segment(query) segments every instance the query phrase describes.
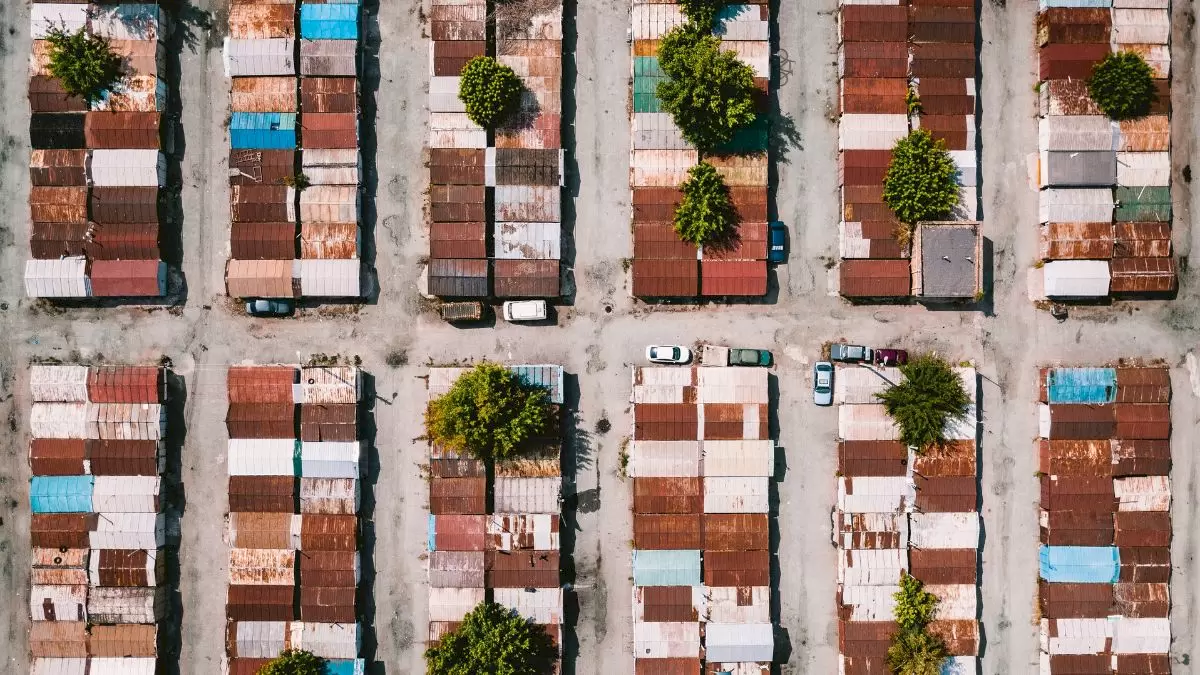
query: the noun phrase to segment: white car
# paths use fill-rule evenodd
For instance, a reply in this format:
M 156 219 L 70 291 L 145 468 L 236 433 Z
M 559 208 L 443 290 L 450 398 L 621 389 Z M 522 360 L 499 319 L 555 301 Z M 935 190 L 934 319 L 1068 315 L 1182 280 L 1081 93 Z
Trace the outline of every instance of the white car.
M 527 301 L 510 301 L 503 303 L 502 311 L 504 320 L 509 322 L 536 321 L 545 320 L 547 316 L 547 303 L 543 300 L 529 300 Z
M 814 364 L 814 382 L 813 387 L 814 403 L 819 406 L 827 406 L 832 405 L 833 397 L 833 384 L 834 370 L 833 365 L 829 362 L 821 361 Z
M 653 363 L 670 364 L 685 364 L 691 361 L 692 355 L 691 351 L 687 347 L 679 346 L 671 346 L 648 346 L 646 349 L 646 358 Z

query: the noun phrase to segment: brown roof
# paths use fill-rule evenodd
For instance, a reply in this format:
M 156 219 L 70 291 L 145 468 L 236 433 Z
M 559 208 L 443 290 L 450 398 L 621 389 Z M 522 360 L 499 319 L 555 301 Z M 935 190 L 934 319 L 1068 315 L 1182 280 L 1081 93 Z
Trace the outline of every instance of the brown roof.
M 355 441 L 357 437 L 357 406 L 353 404 L 303 404 L 301 408 L 301 441 Z
M 909 573 L 927 584 L 977 584 L 978 553 L 977 549 L 923 549 L 911 548 L 909 552 Z
M 698 409 L 695 405 L 667 403 L 659 404 L 639 404 L 635 407 L 634 418 L 634 440 L 696 440 L 699 434 L 698 421 Z
M 907 114 L 907 105 L 905 99 L 908 87 L 907 79 L 897 77 L 879 78 L 855 77 L 841 80 L 840 98 L 841 112 L 849 114 Z
M 234 2 L 230 9 L 229 20 L 230 37 L 241 39 L 262 39 L 292 37 L 295 35 L 295 5 L 291 3 L 258 3 L 252 4 Z
M 747 413 L 753 418 L 757 418 L 760 438 L 749 440 L 765 440 L 768 429 L 768 410 L 766 406 L 755 406 L 748 411 L 748 406 L 741 404 L 703 404 L 704 412 L 704 426 L 703 431 L 705 440 L 740 440 L 746 438 L 746 433 L 744 425 Z
M 245 260 L 267 259 L 272 260 L 290 260 L 295 258 L 296 239 L 297 235 L 295 223 L 260 223 L 232 222 L 231 227 L 231 255 L 234 259 Z
M 1113 584 L 1095 583 L 1050 583 L 1039 580 L 1039 598 L 1042 617 L 1051 619 L 1066 618 L 1104 618 L 1112 614 L 1114 610 Z
M 231 403 L 227 411 L 226 422 L 229 438 L 242 438 L 247 439 L 266 438 L 295 439 L 295 405 L 290 403 L 259 404 L 253 403 Z
M 635 258 L 632 263 L 633 295 L 640 297 L 696 297 L 699 292 L 699 266 L 695 260 L 646 260 Z
M 347 113 L 322 113 L 306 111 L 301 120 L 301 135 L 304 148 L 337 149 L 354 149 L 358 148 L 357 114 L 353 112 Z
M 1171 425 L 1170 406 L 1165 403 L 1144 404 L 1132 403 L 1119 403 L 1113 406 L 1116 422 L 1115 437 L 1120 439 L 1143 440 L 1164 440 L 1170 438 Z
M 1111 476 L 1113 468 L 1113 459 L 1110 440 L 1054 440 L 1040 439 L 1036 442 L 1039 459 L 1039 470 L 1044 474 L 1064 476 Z
M 846 78 L 856 77 L 867 78 L 906 78 L 908 73 L 908 46 L 905 41 L 894 41 L 892 42 L 847 42 L 842 45 L 842 50 L 844 66 L 842 76 Z
M 1171 557 L 1169 548 L 1162 546 L 1127 546 L 1120 546 L 1119 553 L 1121 564 L 1119 581 L 1123 583 L 1169 583 L 1171 574 Z
M 1163 293 L 1175 290 L 1177 286 L 1177 280 L 1175 260 L 1170 257 L 1153 258 L 1139 257 L 1137 258 L 1115 258 L 1110 262 L 1111 277 L 1110 290 L 1114 293 Z
M 1112 588 L 1113 596 L 1120 615 L 1131 617 L 1155 617 L 1164 618 L 1168 616 L 1170 601 L 1169 585 L 1165 583 L 1117 583 Z
M 482 222 L 486 220 L 484 212 L 484 201 L 486 189 L 483 185 L 431 185 L 429 193 L 431 222 Z
M 357 559 L 355 551 L 304 551 L 298 558 L 300 582 L 303 586 L 334 587 L 354 587 L 357 582 Z
M 430 150 L 429 170 L 431 184 L 440 185 L 483 185 L 485 181 L 485 151 L 481 149 L 446 149 L 436 148 Z
M 98 556 L 99 585 L 107 587 L 143 587 L 152 585 L 153 580 L 147 573 L 148 552 L 144 550 L 123 550 L 102 549 L 93 551 L 92 555 Z
M 301 522 L 301 550 L 352 551 L 357 550 L 357 517 L 352 515 L 303 514 Z
M 75 150 L 32 150 L 30 161 L 30 176 L 32 186 L 86 186 L 86 150 L 77 149 Z
M 839 621 L 839 649 L 843 655 L 858 657 L 880 657 L 886 655 L 891 635 L 897 631 L 897 625 L 895 621 L 859 622 Z
M 913 55 L 910 71 L 912 77 L 922 78 L 928 76 L 973 78 L 975 70 L 975 55 L 973 43 L 929 43 L 913 45 Z M 939 114 L 933 111 L 922 110 L 923 114 Z M 972 114 L 973 106 L 971 110 L 963 114 Z
M 892 150 L 846 150 L 838 153 L 839 173 L 839 178 L 842 185 L 866 185 L 870 186 L 881 185 L 883 181 L 892 158 Z
M 704 248 L 703 253 L 704 260 L 754 261 L 765 260 L 767 256 L 767 235 L 768 225 L 764 222 L 742 222 L 737 229 L 736 238 L 728 244 L 717 246 L 708 246 Z M 751 267 L 757 277 L 758 265 Z M 708 269 L 702 264 L 702 275 Z
M 493 264 L 493 275 L 494 295 L 499 298 L 531 297 L 536 298 L 554 298 L 560 295 L 560 281 L 559 260 L 496 259 Z
M 841 441 L 838 445 L 838 469 L 841 475 L 848 476 L 901 476 L 907 474 L 907 463 L 908 453 L 907 446 L 898 441 Z
M 297 112 L 296 87 L 295 77 L 236 77 L 232 79 L 231 108 L 235 112 L 284 113 L 293 113 Z
M 921 512 L 967 512 L 976 510 L 978 498 L 975 476 L 933 477 L 914 475 L 914 481 L 917 489 L 916 506 Z
M 1170 224 L 1158 222 L 1121 222 L 1115 224 L 1115 240 L 1112 254 L 1116 257 L 1157 258 L 1168 258 L 1172 252 Z
M 228 598 L 226 606 L 226 619 L 238 621 L 289 621 L 294 618 L 293 603 L 294 586 L 258 585 L 229 585 L 228 590 Z
M 682 191 L 677 188 L 653 187 L 635 187 L 632 191 L 632 211 L 634 223 L 668 223 L 673 220 L 675 210 L 682 198 Z
M 1071 510 L 1067 511 L 1043 511 L 1044 524 L 1041 529 L 1041 543 L 1054 546 L 1112 546 L 1114 529 L 1112 512 L 1099 512 Z
M 230 476 L 228 482 L 229 512 L 256 512 L 269 513 L 290 512 L 294 509 L 295 497 L 295 478 L 291 476 Z
M 1171 529 L 1170 514 L 1166 512 L 1146 512 L 1118 511 L 1114 516 L 1116 531 L 1114 544 L 1120 547 L 1132 546 L 1143 547 L 1169 547 L 1171 540 Z
M 968 126 L 968 117 L 960 115 L 941 115 L 923 114 L 920 118 L 921 129 L 929 132 L 934 140 L 943 140 L 948 150 L 965 150 L 972 149 L 967 146 L 969 133 Z
M 333 77 L 307 78 L 301 79 L 301 103 L 304 114 L 317 113 L 358 113 L 358 83 L 355 77 Z
M 633 548 L 650 550 L 699 549 L 701 545 L 701 514 L 633 514 Z
M 699 251 L 695 245 L 680 240 L 671 222 L 637 222 L 633 226 L 634 257 L 638 260 L 677 260 L 696 261 Z
M 305 259 L 333 259 L 344 260 L 355 259 L 358 254 L 359 227 L 356 222 L 350 223 L 302 223 L 300 230 L 301 257 Z
M 291 222 L 289 211 L 289 189 L 282 185 L 234 185 L 231 189 L 231 217 L 234 222 Z
M 447 514 L 436 516 L 433 521 L 435 529 L 434 534 L 434 542 L 435 550 L 458 551 L 481 551 L 485 549 L 487 516 L 481 515 L 466 515 Z
M 486 512 L 486 481 L 481 478 L 438 478 L 430 481 L 430 513 L 437 515 L 446 514 L 482 514 Z
M 740 587 L 767 586 L 770 582 L 770 552 L 766 550 L 756 550 L 754 551 L 704 551 L 703 556 L 704 583 L 709 586 L 736 586 Z
M 272 661 L 272 659 L 262 658 L 232 658 L 228 659 L 229 669 L 228 675 L 257 675 L 261 669 Z
M 917 456 L 914 462 L 914 472 L 927 477 L 968 476 L 973 477 L 977 475 L 976 464 L 977 449 L 973 440 L 952 440 L 940 446 L 928 449 L 922 454 Z
M 496 551 L 490 550 L 486 552 L 485 565 L 486 585 L 490 588 L 557 588 L 560 584 L 560 555 L 558 551 Z
M 1111 438 L 1115 430 L 1112 406 L 1084 404 L 1052 404 L 1050 408 L 1050 438 L 1079 440 L 1092 439 L 1106 439 Z
M 1172 662 L 1170 654 L 1120 654 L 1115 656 L 1116 662 L 1116 673 L 1120 675 L 1130 674 L 1169 675 L 1172 671 Z
M 633 513 L 701 513 L 703 508 L 702 479 L 697 477 L 681 477 L 677 478 L 633 478 Z
M 908 8 L 908 30 L 910 39 L 915 42 L 956 43 L 974 44 L 976 19 L 974 7 L 961 7 L 913 5 Z
M 28 87 L 28 98 L 31 112 L 36 113 L 82 112 L 88 109 L 87 102 L 80 97 L 67 95 L 60 80 L 54 77 L 42 75 L 36 75 L 29 78 Z
M 228 370 L 227 380 L 228 384 L 228 398 L 231 403 L 294 403 L 293 383 L 297 382 L 298 370 L 293 366 L 231 366 Z
M 843 296 L 852 297 L 906 297 L 911 295 L 911 272 L 909 260 L 842 260 L 840 268 L 840 291 Z
M 979 626 L 975 620 L 935 620 L 928 625 L 928 631 L 932 634 L 940 637 L 945 644 L 948 652 L 951 656 L 972 656 L 978 654 Z
M 230 177 L 230 185 L 281 185 L 284 178 L 295 175 L 295 160 L 296 152 L 292 150 L 257 150 L 231 149 L 229 157 Z M 244 78 L 235 78 L 236 81 Z
M 1062 511 L 1075 509 L 1083 511 L 1115 512 L 1117 505 L 1112 479 L 1105 476 L 1098 477 L 1078 476 L 1060 477 L 1056 476 L 1041 476 L 1040 505 L 1042 509 L 1053 511 Z
M 767 293 L 767 265 L 765 260 L 702 260 L 701 265 L 701 295 L 706 296 L 761 296 Z M 762 247 L 765 252 L 765 232 Z
M 1171 467 L 1171 451 L 1169 441 L 1165 440 L 1115 440 L 1112 445 L 1112 450 L 1114 461 L 1113 473 L 1114 477 L 1145 475 L 1168 475 Z
M 459 76 L 468 61 L 473 57 L 486 55 L 486 41 L 478 40 L 437 40 L 433 43 L 433 76 Z
M 352 587 L 337 587 L 301 586 L 300 620 L 306 621 L 336 623 L 356 621 L 355 603 L 356 588 Z
M 95 187 L 91 190 L 90 201 L 90 212 L 92 220 L 102 224 L 113 223 L 158 223 L 158 187 Z
M 164 369 L 152 366 L 93 366 L 88 370 L 87 387 L 89 401 L 96 403 L 157 403 L 161 401 Z
M 435 222 L 430 224 L 430 255 L 435 258 L 482 259 L 487 258 L 486 233 L 486 224 L 482 222 Z
M 287 549 L 293 548 L 292 529 L 292 512 L 275 513 L 230 512 L 229 521 L 232 546 L 236 548 L 264 548 Z
M 841 26 L 841 39 L 847 42 L 890 42 L 905 41 L 907 37 L 907 14 L 905 6 L 863 5 L 845 5 L 840 8 Z
M 87 441 L 87 451 L 92 475 L 157 475 L 160 450 L 158 442 L 151 440 L 128 440 L 107 439 Z
M 159 123 L 161 115 L 156 112 L 119 112 L 94 111 L 86 113 L 85 128 L 85 136 L 88 149 L 159 149 L 160 145 Z
M 635 675 L 699 675 L 701 671 L 701 664 L 699 658 L 667 658 L 651 659 L 635 658 Z
M 158 296 L 163 294 L 164 290 L 160 283 L 162 264 L 157 260 L 96 260 L 91 263 L 89 275 L 93 297 L 119 297 Z
M 480 460 L 465 458 L 455 458 L 453 459 L 431 459 L 429 463 L 431 476 L 441 478 L 474 477 L 480 477 L 484 475 L 484 465 Z
M 96 514 L 75 513 L 63 514 L 36 514 L 32 514 L 30 529 L 30 539 L 32 547 L 59 548 L 89 548 L 89 532 L 94 528 Z
M 1069 79 L 1085 81 L 1090 77 L 1093 66 L 1111 52 L 1109 42 L 1081 44 L 1052 44 L 1041 47 L 1039 51 L 1039 75 L 1041 80 L 1060 80 Z
M 1099 222 L 1099 223 L 1074 222 L 1070 223 L 1050 223 L 1041 225 L 1039 240 L 1039 257 L 1046 259 L 1107 259 L 1113 257 L 1114 247 L 1114 224 Z
M 84 475 L 84 460 L 86 456 L 86 445 L 84 440 L 70 439 L 43 439 L 33 438 L 30 443 L 29 460 L 32 474 L 45 476 L 54 475 Z
M 635 590 L 643 607 L 643 621 L 650 622 L 694 622 L 698 620 L 698 613 L 693 603 L 693 588 L 689 586 L 642 587 Z
M 723 551 L 738 551 L 765 550 L 769 548 L 769 527 L 767 514 L 704 514 L 702 521 L 703 539 L 704 550 Z
M 88 652 L 91 656 L 114 657 L 149 657 L 156 656 L 156 641 L 157 629 L 155 625 L 122 624 L 109 626 L 91 625 L 88 641 Z
M 53 187 L 33 186 L 30 190 L 29 201 L 32 222 L 83 223 L 87 222 L 88 187 Z
M 31 655 L 36 658 L 53 658 L 86 657 L 88 653 L 88 639 L 86 631 L 86 623 L 81 621 L 33 621 L 30 626 L 29 639 Z
M 1055 7 L 1042 10 L 1037 17 L 1037 45 L 1042 46 L 1050 43 L 1063 44 L 1104 43 L 1110 42 L 1112 22 L 1109 9 L 1073 7 Z

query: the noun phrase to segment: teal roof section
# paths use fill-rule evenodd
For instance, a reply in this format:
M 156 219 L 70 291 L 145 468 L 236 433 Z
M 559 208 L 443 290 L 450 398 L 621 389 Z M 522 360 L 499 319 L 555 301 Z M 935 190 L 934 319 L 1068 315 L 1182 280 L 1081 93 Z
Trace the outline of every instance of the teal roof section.
M 93 476 L 34 476 L 31 481 L 30 496 L 32 512 L 37 514 L 58 513 L 87 513 L 92 511 L 92 503 L 94 480 Z
M 1094 404 L 1113 403 L 1116 397 L 1116 371 L 1112 368 L 1051 368 L 1047 377 L 1047 386 L 1049 403 L 1054 404 L 1065 403 Z
M 1115 547 L 1053 546 L 1042 545 L 1039 554 L 1039 572 L 1042 579 L 1054 583 L 1116 583 L 1120 576 L 1120 559 L 1119 550 Z
M 766 152 L 768 148 L 769 122 L 768 118 L 760 112 L 751 124 L 739 130 L 730 142 L 715 149 L 715 154 L 746 154 Z
M 358 40 L 358 3 L 350 3 L 318 4 L 306 3 L 301 6 L 301 16 L 300 20 L 301 38 L 310 40 L 319 39 Z
M 1172 218 L 1172 211 L 1170 187 L 1156 186 L 1124 186 L 1115 188 L 1114 195 L 1117 206 L 1114 212 L 1114 217 L 1117 222 L 1170 222 Z
M 634 77 L 633 81 L 634 113 L 651 113 L 662 112 L 661 102 L 656 95 L 658 83 L 669 79 L 659 66 L 658 57 L 649 56 L 634 57 L 633 68 Z
M 633 569 L 635 586 L 701 586 L 700 550 L 633 550 Z
M 512 365 L 507 368 L 516 374 L 529 385 L 542 387 L 548 390 L 552 403 L 563 405 L 564 399 L 563 391 L 564 371 L 563 366 L 540 364 L 538 365 Z

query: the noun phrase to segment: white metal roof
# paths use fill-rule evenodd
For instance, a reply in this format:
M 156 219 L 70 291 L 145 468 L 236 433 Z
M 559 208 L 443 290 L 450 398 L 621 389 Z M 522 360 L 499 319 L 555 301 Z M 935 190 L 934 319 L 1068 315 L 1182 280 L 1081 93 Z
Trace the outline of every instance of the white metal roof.
M 844 477 L 838 477 L 838 510 L 850 513 L 891 513 L 910 509 L 915 502 L 915 487 L 909 479 L 903 476 L 889 477 Z
M 697 367 L 697 403 L 762 404 L 769 404 L 768 370 L 764 368 L 724 367 Z
M 69 32 L 75 32 L 87 26 L 89 19 L 88 12 L 89 4 L 59 3 L 33 3 L 30 7 L 30 23 L 32 38 L 36 40 L 45 39 L 48 35 L 51 28 L 60 27 Z
M 563 623 L 563 592 L 561 588 L 539 588 L 535 589 L 513 588 L 498 588 L 493 590 L 494 602 L 501 605 L 515 610 L 522 616 L 534 623 L 546 625 L 557 625 Z
M 150 624 L 163 617 L 165 609 L 165 588 L 157 587 L 94 587 L 89 590 L 87 605 L 88 622 L 97 624 L 128 623 Z
M 300 397 L 296 402 L 303 403 L 354 404 L 360 399 L 361 370 L 353 366 L 301 367 L 299 389 Z
M 1117 164 L 1117 185 L 1122 186 L 1169 186 L 1171 182 L 1171 161 L 1169 152 L 1118 152 L 1116 156 Z
M 773 440 L 709 440 L 702 443 L 702 468 L 704 476 L 774 476 L 774 464 L 775 446 Z
M 708 477 L 703 481 L 704 489 L 704 513 L 767 513 L 769 509 L 769 489 L 770 479 L 764 475 L 757 477 Z
M 532 536 L 534 550 L 558 550 L 560 546 L 560 533 L 554 530 L 554 514 L 535 514 L 495 513 L 488 516 L 486 522 L 486 533 L 489 539 L 496 541 L 495 550 L 507 551 L 514 549 L 514 539 L 517 535 Z
M 31 585 L 29 600 L 30 613 L 34 620 L 83 620 L 81 613 L 85 612 L 88 590 L 86 585 L 79 584 L 75 585 Z
M 650 384 L 634 386 L 632 399 L 635 404 L 650 403 L 685 403 L 684 387 L 672 384 Z
M 89 164 L 92 184 L 97 187 L 117 187 L 128 186 L 161 187 L 166 183 L 166 158 L 160 151 L 152 149 L 98 149 L 90 151 Z
M 497 222 L 494 226 L 494 240 L 495 258 L 500 259 L 549 259 L 556 260 L 561 257 L 561 224 L 557 222 Z
M 152 657 L 91 657 L 90 662 L 90 668 L 87 675 L 156 675 L 157 658 Z
M 296 441 L 292 439 L 230 439 L 228 445 L 228 470 L 230 476 L 286 476 L 295 474 L 295 466 L 294 462 Z
M 1102 115 L 1072 115 L 1070 116 L 1052 116 L 1042 117 L 1039 121 L 1039 148 L 1043 151 L 1116 151 L 1118 144 L 1119 128 L 1115 122 Z
M 30 410 L 30 431 L 33 438 L 59 438 L 84 439 L 95 436 L 89 436 L 88 413 L 88 403 L 33 403 Z
M 834 379 L 834 403 L 839 405 L 846 404 L 879 404 L 879 399 L 875 396 L 904 381 L 903 376 L 898 368 L 869 366 L 845 366 L 837 369 Z
M 696 369 L 675 367 L 653 366 L 644 367 L 634 367 L 632 375 L 635 386 L 668 385 L 682 387 L 695 385 Z
M 1166 9 L 1124 9 L 1114 8 L 1112 12 L 1112 43 L 1133 43 L 1165 45 L 1170 43 L 1170 12 Z
M 292 647 L 308 651 L 319 657 L 326 659 L 353 659 L 357 657 L 361 642 L 361 631 L 358 623 L 333 623 L 297 622 L 292 625 Z
M 358 480 L 351 478 L 323 478 L 303 477 L 300 481 L 300 495 L 302 499 L 311 498 L 352 499 L 356 501 L 359 497 L 359 492 Z
M 494 510 L 498 512 L 515 513 L 558 513 L 560 509 L 560 499 L 562 479 L 558 476 L 545 478 L 516 478 L 496 477 L 494 483 Z
M 1042 619 L 1040 637 L 1043 650 L 1051 654 L 1095 654 L 1105 652 L 1108 640 L 1113 637 L 1113 624 L 1107 618 L 1077 619 Z M 1053 627 L 1057 637 L 1051 637 L 1051 622 L 1056 623 Z
M 160 479 L 156 476 L 95 476 L 92 499 L 93 512 L 121 512 L 154 513 L 158 511 L 158 498 L 160 487 Z
M 672 4 L 654 4 L 634 4 L 632 11 L 631 21 L 634 39 L 641 40 L 658 39 L 675 27 L 683 24 L 686 20 L 680 7 Z
M 865 404 L 863 405 L 843 405 L 838 407 L 839 425 L 839 437 L 844 440 L 900 440 L 900 429 L 893 419 L 887 414 L 885 407 L 881 404 Z
M 634 658 L 698 658 L 700 649 L 700 624 L 696 622 L 639 622 L 634 624 Z
M 295 39 L 285 38 L 253 39 L 236 39 L 225 37 L 224 42 L 223 59 L 226 76 L 232 77 L 245 76 L 296 75 L 296 65 L 294 59 Z
M 833 524 L 840 534 L 840 545 L 846 549 L 851 549 L 854 544 L 856 532 L 894 532 L 899 534 L 901 548 L 907 549 L 909 536 L 907 515 L 894 513 L 844 513 L 835 511 L 833 517 Z
M 891 150 L 898 140 L 907 136 L 909 132 L 909 120 L 906 114 L 843 114 L 840 119 L 839 130 L 839 150 Z
M 910 515 L 910 533 L 911 547 L 927 549 L 974 549 L 979 547 L 980 520 L 978 513 L 971 512 L 957 513 L 925 513 L 917 512 Z
M 160 38 L 161 26 L 165 18 L 162 8 L 154 4 L 138 2 L 128 2 L 115 5 L 111 5 L 93 13 L 90 24 L 90 33 L 113 40 L 155 41 Z
M 1060 222 L 1108 222 L 1112 220 L 1114 204 L 1112 190 L 1108 188 L 1048 188 L 1039 192 L 1039 223 Z
M 668 113 L 634 113 L 632 120 L 632 149 L 662 149 L 685 150 L 690 148 L 681 131 Z
M 697 587 L 706 597 L 707 621 L 717 623 L 727 623 L 734 624 L 770 622 L 771 588 L 766 586 L 756 586 L 749 589 L 749 604 L 743 604 L 747 601 L 739 587 Z
M 89 546 L 94 549 L 154 549 L 165 545 L 166 538 L 165 525 L 165 515 L 149 513 L 109 513 L 98 513 L 96 530 L 89 532 Z
M 976 620 L 978 616 L 977 589 L 976 584 L 957 584 L 935 585 L 925 585 L 924 590 L 936 596 L 939 600 L 937 607 L 937 619 L 942 620 Z
M 33 400 L 37 402 L 64 402 L 81 403 L 87 401 L 87 384 L 88 370 L 87 366 L 69 365 L 41 365 L 35 364 L 30 366 L 30 387 Z
M 429 621 L 444 621 L 455 622 L 462 621 L 466 614 L 473 610 L 475 606 L 484 601 L 485 590 L 481 588 L 442 588 L 430 587 L 429 592 Z
M 849 608 L 849 621 L 888 621 L 893 619 L 896 603 L 894 596 L 899 586 L 867 585 L 843 585 L 842 590 L 842 606 Z
M 134 404 L 116 403 L 89 403 L 86 409 L 89 438 L 128 440 L 160 440 L 166 425 L 165 408 L 160 404 L 138 403 Z
M 301 282 L 301 295 L 315 297 L 345 297 L 352 298 L 361 296 L 360 278 L 361 274 L 361 264 L 357 259 L 346 260 L 324 259 L 303 259 L 296 261 Z
M 466 112 L 465 104 L 459 99 L 458 94 L 461 78 L 457 76 L 434 76 L 429 79 L 429 92 L 428 109 L 432 112 Z
M 486 149 L 487 145 L 487 131 L 470 121 L 465 113 L 431 113 L 429 117 L 430 133 L 429 148 L 438 148 Z
M 359 464 L 362 454 L 359 442 L 302 442 L 301 447 L 301 455 L 302 475 L 307 477 L 324 478 L 356 478 L 360 475 Z
M 838 553 L 838 582 L 849 586 L 870 585 L 897 586 L 902 572 L 909 570 L 907 550 L 903 549 L 849 549 Z
M 26 295 L 31 298 L 44 297 L 89 297 L 91 293 L 91 285 L 86 273 L 87 261 L 82 257 L 68 257 L 53 260 L 31 259 L 26 261 L 24 278 Z
M 1118 502 L 1118 511 L 1155 511 L 1164 512 L 1169 510 L 1171 501 L 1170 480 L 1168 476 L 1147 476 L 1143 477 L 1114 478 L 1114 489 Z
M 1047 297 L 1103 297 L 1109 295 L 1110 283 L 1110 275 L 1109 262 L 1105 260 L 1055 260 L 1045 263 L 1042 269 L 1044 280 L 1044 291 Z
M 87 675 L 88 658 L 34 658 L 31 663 L 30 675 Z
M 1111 618 L 1113 624 L 1111 649 L 1114 654 L 1165 654 L 1170 651 L 1171 643 L 1170 619 L 1166 618 L 1134 618 L 1120 616 Z
M 774 655 L 773 628 L 771 623 L 738 624 L 710 623 L 706 625 L 705 636 L 706 660 L 725 662 L 771 661 Z
M 279 655 L 287 646 L 288 622 L 276 621 L 240 621 L 236 623 L 235 634 L 237 655 L 242 658 L 273 658 Z
M 731 52 L 737 55 L 738 59 L 750 67 L 757 78 L 769 78 L 771 74 L 770 65 L 770 45 L 766 38 L 761 39 L 742 37 L 727 37 L 720 42 L 720 50 Z M 765 27 L 769 25 L 764 20 L 756 23 Z M 737 31 L 743 33 L 748 31 Z
M 305 148 L 302 154 L 302 168 L 305 175 L 313 185 L 358 185 L 360 181 L 361 165 L 360 153 L 358 149 L 311 149 Z
M 632 477 L 692 477 L 700 475 L 700 441 L 631 441 L 627 474 Z

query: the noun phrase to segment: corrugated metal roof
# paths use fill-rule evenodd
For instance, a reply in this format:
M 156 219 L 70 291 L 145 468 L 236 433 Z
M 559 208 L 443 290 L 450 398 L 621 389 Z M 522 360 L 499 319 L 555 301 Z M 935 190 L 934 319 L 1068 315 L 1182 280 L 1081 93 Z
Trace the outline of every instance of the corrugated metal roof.
M 446 587 L 453 588 L 484 588 L 485 555 L 483 551 L 474 552 L 460 551 L 431 551 L 429 559 L 429 583 L 432 588 Z
M 286 75 L 296 75 L 294 56 L 295 40 L 287 38 L 257 39 L 238 39 L 226 37 L 224 41 L 223 58 L 226 75 L 230 77 Z
M 560 625 L 563 621 L 563 592 L 561 588 L 539 588 L 535 589 L 513 588 L 498 588 L 493 591 L 494 602 L 514 610 L 531 622 L 544 625 Z
M 560 265 L 558 260 L 498 259 L 494 261 L 493 277 L 494 293 L 496 297 L 505 298 L 531 297 L 540 298 L 555 298 L 560 294 Z
M 67 365 L 46 365 L 32 364 L 29 369 L 30 389 L 34 402 L 87 402 L 87 390 L 88 370 L 87 366 Z
M 360 498 L 359 484 L 357 478 L 301 478 L 300 497 L 300 510 L 302 514 L 351 515 L 358 513 Z
M 647 260 L 634 258 L 632 265 L 633 295 L 640 297 L 696 297 L 699 292 L 699 267 L 695 260 Z
M 296 583 L 296 551 L 279 549 L 259 549 L 231 548 L 229 554 L 229 585 L 268 585 L 291 586 Z
M 1109 262 L 1092 260 L 1060 260 L 1046 263 L 1042 269 L 1044 280 L 1044 293 L 1050 297 L 1102 297 L 1108 295 L 1110 281 Z
M 738 624 L 725 624 L 710 622 L 705 626 L 705 639 L 706 659 L 710 661 L 772 661 L 774 652 L 773 629 L 772 623 Z
M 153 625 L 135 625 L 127 624 L 112 626 L 90 626 L 87 642 L 88 653 L 94 657 L 156 657 L 156 641 L 157 627 Z
M 299 442 L 294 439 L 230 439 L 228 446 L 228 471 L 230 476 L 263 476 L 296 475 L 296 458 L 299 448 Z
M 303 39 L 300 44 L 300 73 L 306 76 L 357 76 L 356 59 L 358 48 L 357 41 L 336 39 Z
M 728 440 L 722 441 L 710 440 L 703 443 L 702 452 L 702 472 L 705 477 L 769 477 L 775 474 L 775 446 L 772 440 Z
M 519 513 L 523 512 L 542 513 L 557 513 L 560 509 L 561 477 L 551 478 L 495 478 L 494 483 L 494 509 L 501 513 Z
M 666 551 L 633 549 L 633 573 L 635 586 L 699 586 L 701 583 L 700 550 L 682 550 Z
M 911 546 L 925 549 L 968 548 L 977 548 L 979 544 L 980 520 L 977 513 L 913 513 L 910 517 Z
M 696 622 L 636 622 L 634 626 L 634 654 L 640 658 L 679 658 L 695 656 L 700 652 L 700 624 Z M 665 5 L 638 5 L 652 7 Z
M 159 499 L 160 479 L 156 476 L 96 476 L 92 496 L 92 510 L 96 512 L 126 512 L 153 513 L 159 511 Z
M 239 4 L 235 3 L 231 6 L 229 16 L 229 33 L 232 38 L 260 40 L 275 38 L 295 38 L 295 5 L 291 3 Z

